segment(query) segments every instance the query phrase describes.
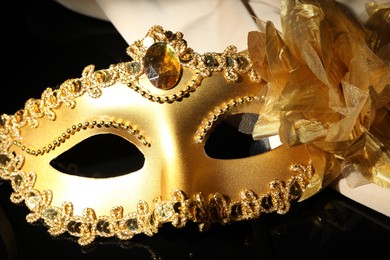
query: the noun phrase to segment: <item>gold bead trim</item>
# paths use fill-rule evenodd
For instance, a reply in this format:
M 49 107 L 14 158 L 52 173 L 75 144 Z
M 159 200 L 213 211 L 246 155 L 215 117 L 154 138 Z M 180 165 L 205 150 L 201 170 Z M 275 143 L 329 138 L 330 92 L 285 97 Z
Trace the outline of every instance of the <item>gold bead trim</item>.
M 234 100 L 231 100 L 222 104 L 219 106 L 215 107 L 213 111 L 209 113 L 209 115 L 204 119 L 202 121 L 195 134 L 195 140 L 198 142 L 202 142 L 209 131 L 220 116 L 228 112 L 232 109 L 238 107 L 236 106 L 247 104 L 256 101 L 260 100 L 260 97 L 256 96 L 244 96 L 246 97 L 241 97 Z
M 225 79 L 229 82 L 238 82 L 240 74 L 248 74 L 250 78 L 253 82 L 259 82 L 260 78 L 255 72 L 249 56 L 243 53 L 237 53 L 237 48 L 234 46 L 228 46 L 223 53 L 208 52 L 202 55 L 195 52 L 190 48 L 187 47 L 187 43 L 183 38 L 183 34 L 179 32 L 175 33 L 163 30 L 161 26 L 154 26 L 149 31 L 144 39 L 134 42 L 134 44 L 128 47 L 127 52 L 129 56 L 133 59 L 132 63 L 125 65 L 120 65 L 120 71 L 128 71 L 131 73 L 126 73 L 128 77 L 122 77 L 124 83 L 144 97 L 151 101 L 162 103 L 170 103 L 181 99 L 188 94 L 196 90 L 200 85 L 203 78 L 211 76 L 213 72 L 223 72 Z M 172 46 L 180 58 L 181 64 L 184 67 L 190 68 L 194 73 L 193 79 L 182 89 L 176 93 L 171 95 L 155 95 L 140 85 L 138 81 L 139 77 L 143 74 L 144 67 L 143 58 L 149 46 L 157 42 L 167 43 Z
M 222 54 L 218 53 L 207 53 L 203 55 L 195 54 L 192 58 L 193 60 L 191 64 L 183 63 L 181 64 L 191 68 L 194 72 L 194 75 L 186 86 L 172 95 L 155 95 L 138 83 L 138 77 L 127 79 L 123 81 L 132 89 L 144 97 L 151 101 L 161 103 L 171 103 L 175 101 L 180 100 L 191 92 L 194 92 L 201 84 L 204 77 L 209 77 L 214 72 L 224 72 L 225 79 L 229 82 L 237 82 L 239 79 L 239 74 L 249 73 L 251 81 L 259 82 L 259 78 L 252 68 L 252 65 L 248 56 L 243 54 L 237 54 L 235 49 L 229 49 Z M 142 71 L 143 65 L 141 61 L 137 62 L 133 62 L 128 64 L 124 64 L 121 66 L 131 67 L 133 72 L 135 67 L 139 68 L 137 70 Z
M 25 173 L 19 169 L 23 163 L 20 155 L 0 153 L 0 177 L 5 180 L 10 180 L 13 190 L 11 201 L 18 204 L 24 202 L 30 211 L 26 217 L 29 224 L 42 220 L 52 236 L 56 236 L 66 233 L 78 239 L 78 243 L 83 246 L 91 244 L 98 237 L 116 237 L 121 240 L 127 240 L 138 234 L 154 235 L 164 223 L 171 223 L 174 227 L 181 228 L 191 221 L 198 224 L 200 231 L 206 231 L 213 223 L 228 224 L 233 222 L 257 218 L 264 213 L 270 213 L 285 214 L 289 209 L 292 203 L 298 199 L 307 186 L 313 174 L 313 167 L 311 163 L 307 165 L 295 164 L 290 166 L 291 176 L 286 182 L 277 180 L 270 182 L 268 191 L 259 195 L 250 190 L 243 190 L 240 194 L 240 198 L 234 201 L 219 193 L 213 193 L 206 196 L 200 192 L 194 194 L 190 197 L 184 192 L 180 190 L 173 190 L 170 198 L 155 197 L 151 206 L 145 201 L 138 201 L 136 211 L 125 213 L 122 206 L 116 206 L 111 210 L 109 215 L 97 216 L 92 208 L 85 208 L 81 215 L 73 215 L 73 203 L 65 202 L 60 206 L 51 206 L 53 195 L 50 190 L 39 191 L 33 188 L 36 180 L 36 174 L 32 172 Z
M 145 55 L 148 48 L 153 44 L 159 42 L 168 44 L 173 47 L 180 59 L 182 66 L 192 69 L 195 73 L 199 73 L 203 77 L 208 77 L 212 75 L 212 72 L 224 72 L 225 77 L 228 82 L 236 82 L 238 79 L 238 74 L 248 73 L 252 80 L 257 82 L 259 78 L 255 72 L 249 56 L 243 53 L 237 53 L 237 48 L 234 46 L 228 46 L 223 53 L 208 52 L 202 55 L 195 52 L 187 46 L 187 42 L 183 39 L 183 35 L 180 31 L 175 33 L 165 30 L 160 26 L 153 26 L 148 32 L 146 36 L 141 40 L 136 41 L 127 48 L 127 53 L 134 61 L 139 63 L 139 67 L 138 72 L 134 75 L 137 79 L 143 72 L 143 58 Z
M 82 130 L 92 129 L 96 127 L 100 128 L 103 127 L 110 128 L 110 127 L 121 130 L 125 131 L 137 137 L 136 139 L 140 141 L 144 146 L 150 147 L 151 143 L 147 141 L 145 137 L 141 132 L 141 131 L 127 124 L 117 122 L 113 120 L 106 121 L 102 120 L 97 121 L 93 120 L 91 121 L 87 121 L 83 123 L 79 123 L 75 125 L 73 125 L 64 132 L 57 138 L 46 146 L 41 149 L 33 149 L 26 146 L 22 143 L 18 141 L 13 141 L 13 145 L 20 147 L 22 151 L 32 155 L 42 155 L 49 152 L 53 150 L 59 146 L 72 136 Z
M 250 80 L 259 83 L 260 79 L 253 69 L 253 65 L 248 55 L 244 53 L 237 53 L 236 47 L 232 46 L 227 47 L 223 53 L 206 53 L 202 55 L 195 52 L 190 48 L 188 48 L 181 32 L 173 33 L 169 31 L 165 31 L 159 26 L 155 26 L 150 30 L 145 38 L 136 42 L 128 47 L 127 52 L 133 60 L 131 61 L 111 65 L 108 69 L 104 69 L 95 71 L 95 65 L 90 65 L 85 67 L 80 78 L 70 79 L 63 82 L 57 89 L 46 88 L 39 99 L 30 98 L 25 104 L 24 108 L 16 112 L 10 119 L 11 127 L 17 130 L 29 123 L 33 128 L 38 127 L 38 118 L 46 116 L 51 120 L 56 120 L 55 109 L 63 105 L 73 109 L 76 105 L 76 98 L 81 96 L 86 93 L 93 98 L 98 98 L 103 94 L 102 89 L 113 85 L 118 82 L 125 84 L 131 89 L 135 91 L 152 102 L 163 103 L 171 103 L 182 99 L 195 90 L 200 86 L 203 78 L 211 76 L 213 72 L 223 72 L 226 80 L 229 82 L 235 82 L 239 80 L 239 75 L 244 74 L 249 75 Z M 152 93 L 140 85 L 138 81 L 143 74 L 143 58 L 147 49 L 145 45 L 147 41 L 169 43 L 179 55 L 182 66 L 192 69 L 194 74 L 191 80 L 181 89 L 171 95 L 157 95 Z
M 143 87 L 139 84 L 135 82 L 129 83 L 127 84 L 130 89 L 132 89 L 143 97 L 153 102 L 156 102 L 161 104 L 164 103 L 171 103 L 175 101 L 181 100 L 185 97 L 191 92 L 194 92 L 197 88 L 202 80 L 202 79 L 199 73 L 195 73 L 195 74 L 188 84 L 183 88 L 177 92 L 171 95 L 157 95 L 153 94 L 145 88 Z
M 298 199 L 308 184 L 313 172 L 312 165 L 291 165 L 292 176 L 285 182 L 276 180 L 269 183 L 269 190 L 259 195 L 249 190 L 243 190 L 238 200 L 233 200 L 219 193 L 210 194 L 206 196 L 200 192 L 188 197 L 183 190 L 173 190 L 170 198 L 155 197 L 151 205 L 144 201 L 138 202 L 136 212 L 125 213 L 120 205 L 114 207 L 108 215 L 97 216 L 93 208 L 85 208 L 81 215 L 74 215 L 73 203 L 65 202 L 59 206 L 51 206 L 53 195 L 51 190 L 37 191 L 34 187 L 37 176 L 36 172 L 25 172 L 21 170 L 25 156 L 8 151 L 11 145 L 16 145 L 33 155 L 46 154 L 78 131 L 90 129 L 94 121 L 78 124 L 66 131 L 50 144 L 40 149 L 26 148 L 20 141 L 20 128 L 28 124 L 32 127 L 38 127 L 38 119 L 46 115 L 51 121 L 56 119 L 55 109 L 63 105 L 73 109 L 76 105 L 75 99 L 87 93 L 93 98 L 99 98 L 103 92 L 103 88 L 109 87 L 118 82 L 124 83 L 139 94 L 153 102 L 166 103 L 177 101 L 198 88 L 201 84 L 203 78 L 211 76 L 213 72 L 222 72 L 228 82 L 240 81 L 240 75 L 245 74 L 254 82 L 259 82 L 259 77 L 254 71 L 249 56 L 237 52 L 235 46 L 229 46 L 222 54 L 214 53 L 198 54 L 188 47 L 181 33 L 173 33 L 156 26 L 151 29 L 143 40 L 137 41 L 126 50 L 133 61 L 112 65 L 107 69 L 96 71 L 93 65 L 85 67 L 80 78 L 67 80 L 56 89 L 47 88 L 42 94 L 41 99 L 29 99 L 23 108 L 11 116 L 3 115 L 0 119 L 0 179 L 9 180 L 13 189 L 11 201 L 18 204 L 24 202 L 30 211 L 26 217 L 29 224 L 42 220 L 51 235 L 56 236 L 66 233 L 78 238 L 79 245 L 87 245 L 93 242 L 96 237 L 116 237 L 123 240 L 132 238 L 136 234 L 154 235 L 162 224 L 169 223 L 176 227 L 183 227 L 189 221 L 197 223 L 201 231 L 205 230 L 213 223 L 227 224 L 236 221 L 258 218 L 261 214 L 275 212 L 281 214 L 287 213 L 292 201 Z M 170 44 L 178 54 L 182 66 L 193 70 L 194 78 L 174 95 L 156 95 L 147 91 L 138 82 L 143 73 L 143 58 L 150 42 L 164 42 Z M 199 132 L 207 132 L 217 118 L 239 104 L 252 101 L 257 97 L 245 97 L 221 105 L 216 111 L 202 121 Z M 151 145 L 141 136 L 140 141 L 147 145 Z M 101 123 L 110 127 L 117 123 Z

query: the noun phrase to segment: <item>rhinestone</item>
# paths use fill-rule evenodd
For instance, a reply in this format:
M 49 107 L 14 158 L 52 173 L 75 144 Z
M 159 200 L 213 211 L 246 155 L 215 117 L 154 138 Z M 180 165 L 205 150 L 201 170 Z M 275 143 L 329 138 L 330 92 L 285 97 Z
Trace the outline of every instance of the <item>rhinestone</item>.
M 226 58 L 226 66 L 229 67 L 230 67 L 234 65 L 234 61 L 233 61 L 232 57 L 228 56 Z
M 11 160 L 10 159 L 6 154 L 0 154 L 0 165 L 4 166 L 8 164 L 7 163 Z
M 165 37 L 166 36 L 168 40 L 172 40 L 174 37 L 173 38 L 174 35 L 172 31 L 166 31 L 165 33 Z
M 293 198 L 297 198 L 297 197 L 301 196 L 302 192 L 302 190 L 297 180 L 295 180 L 292 184 L 290 188 L 290 194 Z
M 48 219 L 51 220 L 55 219 L 55 218 L 57 215 L 58 214 L 55 209 L 49 208 L 47 208 L 47 210 L 46 208 L 42 214 L 44 219 Z
M 80 233 L 81 231 L 81 224 L 80 222 L 72 221 L 74 220 L 70 221 L 69 222 L 67 226 L 69 232 L 74 233 Z
M 101 84 L 102 83 L 106 82 L 109 78 L 109 76 L 107 72 L 105 71 L 98 71 L 96 72 L 95 73 L 95 77 L 97 82 Z
M 71 85 L 71 90 L 72 94 L 77 93 L 81 90 L 81 81 L 77 80 L 75 80 L 71 82 L 70 87 Z
M 262 198 L 261 201 L 261 206 L 266 210 L 270 210 L 273 206 L 272 197 L 270 196 L 266 196 Z
M 174 49 L 168 44 L 159 42 L 152 45 L 147 51 L 144 58 L 144 71 L 146 75 L 152 84 L 156 87 L 160 89 L 167 90 L 173 88 L 178 82 L 180 78 L 181 74 L 181 66 L 179 58 Z
M 160 218 L 164 221 L 168 220 L 173 214 L 173 211 L 171 207 L 167 204 L 160 204 L 156 209 L 157 212 Z
M 131 231 L 136 231 L 138 228 L 138 222 L 136 218 L 130 218 L 132 219 L 128 219 L 125 224 L 126 224 L 126 227 Z
M 109 222 L 105 220 L 99 220 L 99 222 L 97 224 L 97 229 L 99 232 L 110 233 L 109 224 Z
M 141 66 L 139 62 L 132 62 L 130 63 L 129 63 L 128 67 L 130 72 L 133 73 L 137 73 L 141 70 Z
M 192 59 L 193 55 L 193 50 L 189 48 L 188 48 L 184 54 L 182 55 L 181 60 L 184 62 L 188 62 Z
M 25 200 L 26 205 L 30 210 L 31 208 L 31 210 L 36 208 L 39 204 L 40 199 L 39 196 L 31 195 L 33 196 L 31 196 Z
M 206 55 L 205 58 L 206 59 L 205 63 L 207 67 L 215 67 L 219 65 L 215 58 L 214 57 L 210 55 Z
M 18 176 L 17 174 L 14 178 L 14 182 L 17 187 L 19 187 L 22 183 L 23 182 L 23 178 L 22 176 L 18 174 Z

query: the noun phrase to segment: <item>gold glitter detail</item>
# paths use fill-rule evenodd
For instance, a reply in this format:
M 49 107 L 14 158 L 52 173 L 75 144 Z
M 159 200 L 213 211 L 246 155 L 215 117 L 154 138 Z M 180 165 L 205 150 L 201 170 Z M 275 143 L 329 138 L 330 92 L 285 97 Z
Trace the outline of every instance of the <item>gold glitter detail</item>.
M 101 127 L 116 127 L 132 134 L 145 145 L 150 145 L 142 133 L 128 125 L 122 125 L 113 120 L 90 120 L 70 126 L 62 132 L 44 147 L 36 148 L 28 147 L 21 138 L 20 129 L 27 125 L 34 128 L 38 127 L 38 119 L 44 117 L 52 121 L 56 119 L 55 109 L 64 106 L 75 109 L 77 98 L 85 94 L 98 99 L 102 94 L 102 89 L 109 87 L 118 82 L 126 84 L 129 88 L 150 101 L 163 104 L 178 101 L 201 86 L 202 80 L 216 72 L 223 72 L 226 82 L 236 82 L 239 75 L 247 74 L 251 81 L 258 83 L 259 79 L 247 54 L 237 52 L 235 46 L 230 46 L 222 53 L 208 53 L 201 55 L 188 48 L 182 34 L 165 31 L 158 25 L 150 30 L 145 38 L 130 45 L 127 51 L 133 61 L 111 65 L 108 69 L 95 71 L 93 64 L 85 67 L 80 78 L 67 80 L 56 89 L 46 88 L 39 99 L 32 99 L 25 103 L 25 107 L 12 115 L 1 115 L 0 130 L 0 179 L 10 181 L 13 191 L 10 198 L 13 203 L 24 203 L 30 211 L 26 217 L 29 224 L 42 220 L 51 235 L 56 236 L 66 233 L 77 238 L 80 245 L 87 245 L 93 242 L 96 237 L 116 237 L 123 240 L 132 238 L 136 234 L 154 235 L 164 223 L 170 223 L 176 227 L 182 227 L 190 221 L 198 224 L 201 231 L 205 230 L 213 223 L 227 224 L 231 222 L 255 218 L 264 213 L 285 213 L 293 200 L 297 199 L 309 182 L 313 170 L 311 165 L 295 165 L 290 169 L 291 177 L 285 182 L 276 180 L 269 183 L 269 191 L 263 194 L 257 194 L 250 190 L 243 190 L 238 200 L 233 200 L 219 193 L 205 195 L 200 192 L 188 195 L 182 190 L 173 190 L 168 198 L 156 197 L 150 205 L 144 201 L 139 201 L 134 212 L 124 212 L 122 206 L 114 207 L 108 215 L 97 216 L 93 208 L 85 208 L 80 215 L 74 215 L 74 208 L 72 202 L 64 202 L 58 206 L 52 206 L 53 195 L 51 190 L 38 191 L 34 187 L 38 174 L 34 172 L 21 171 L 25 156 L 9 151 L 12 144 L 26 153 L 37 155 L 42 155 L 49 152 L 57 146 L 64 142 L 78 131 Z M 139 84 L 139 79 L 143 74 L 144 67 L 143 58 L 149 46 L 145 44 L 149 41 L 169 44 L 178 55 L 182 66 L 193 70 L 192 78 L 173 94 L 163 95 L 153 93 Z M 222 104 L 203 120 L 196 135 L 200 139 L 205 134 L 219 116 L 236 106 L 253 101 L 257 97 L 243 97 Z
M 95 127 L 108 127 L 106 128 L 112 127 L 128 132 L 133 135 L 137 137 L 136 139 L 140 141 L 143 145 L 147 146 L 151 146 L 151 143 L 147 141 L 145 137 L 142 135 L 140 130 L 134 128 L 130 125 L 116 122 L 117 121 L 109 120 L 108 121 L 100 120 L 98 123 L 95 119 L 91 121 L 88 121 L 74 125 L 69 128 L 56 139 L 50 143 L 46 146 L 40 149 L 36 149 L 30 148 L 24 145 L 20 142 L 13 141 L 13 144 L 19 147 L 22 146 L 26 153 L 34 155 L 42 155 L 49 152 L 54 149 L 62 143 L 63 143 L 72 136 L 77 133 L 81 130 L 93 129 Z
M 276 180 L 269 183 L 270 191 L 259 195 L 250 190 L 243 190 L 240 194 L 240 199 L 233 201 L 219 193 L 213 193 L 206 197 L 201 193 L 196 193 L 191 196 L 180 190 L 172 190 L 170 198 L 155 197 L 151 206 L 145 201 L 139 201 L 136 211 L 125 214 L 121 206 L 113 208 L 109 215 L 97 216 L 92 208 L 83 209 L 82 215 L 73 215 L 73 203 L 65 202 L 59 207 L 51 206 L 52 194 L 51 190 L 38 191 L 34 189 L 36 174 L 32 172 L 14 171 L 15 167 L 20 169 L 20 161 L 21 157 L 7 154 L 7 163 L 0 172 L 0 178 L 10 180 L 13 190 L 11 197 L 12 203 L 20 203 L 24 202 L 30 211 L 26 218 L 30 224 L 42 219 L 51 235 L 56 236 L 66 233 L 78 238 L 78 243 L 83 246 L 92 243 L 96 237 L 116 237 L 122 240 L 127 240 L 138 234 L 145 234 L 150 236 L 158 232 L 159 228 L 165 223 L 170 223 L 177 228 L 185 226 L 187 222 L 191 221 L 198 224 L 200 231 L 205 231 L 211 224 L 216 223 L 224 225 L 233 222 L 257 218 L 262 214 L 275 212 L 279 214 L 285 214 L 289 209 L 292 202 L 297 200 L 308 184 L 313 174 L 313 165 L 292 164 L 290 168 L 291 176 L 286 182 Z
M 198 142 L 202 142 L 209 131 L 212 127 L 215 121 L 217 121 L 220 116 L 226 113 L 239 105 L 243 105 L 251 102 L 260 100 L 260 97 L 256 96 L 250 97 L 252 96 L 246 96 L 244 97 L 240 97 L 229 101 L 224 103 L 217 107 L 215 107 L 213 111 L 209 113 L 209 115 L 204 119 L 202 121 L 195 134 L 195 140 Z

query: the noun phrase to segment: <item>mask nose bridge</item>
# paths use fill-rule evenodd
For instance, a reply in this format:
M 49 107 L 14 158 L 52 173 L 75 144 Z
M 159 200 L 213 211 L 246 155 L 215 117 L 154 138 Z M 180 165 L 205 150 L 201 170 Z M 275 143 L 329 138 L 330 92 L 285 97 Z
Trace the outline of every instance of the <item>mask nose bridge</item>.
M 212 78 L 207 78 L 203 79 L 202 84 L 195 92 L 190 93 L 189 97 L 183 98 L 182 100 L 167 104 L 158 104 L 160 107 L 156 111 L 155 117 L 158 121 L 155 125 L 156 136 L 159 146 L 161 165 L 162 166 L 160 175 L 162 196 L 169 197 L 172 190 L 179 189 L 190 192 L 198 192 L 197 185 L 201 180 L 207 182 L 205 172 L 212 174 L 218 170 L 219 164 L 215 164 L 215 160 L 209 157 L 205 152 L 204 147 L 206 140 L 200 141 L 196 138 L 197 131 L 201 128 L 204 123 L 219 106 L 222 110 L 226 102 L 249 95 L 253 94 L 254 90 L 247 90 L 244 96 L 239 92 L 243 91 L 235 85 L 231 85 L 227 83 L 221 74 Z M 241 105 L 237 105 L 239 111 Z
M 212 77 L 204 77 L 195 90 L 188 93 L 188 95 L 179 100 L 157 104 L 157 103 L 148 104 L 154 107 L 153 114 L 153 121 L 154 129 L 152 134 L 156 148 L 152 154 L 155 159 L 155 163 L 159 165 L 159 173 L 152 174 L 159 179 L 161 194 L 164 197 L 169 197 L 172 190 L 179 189 L 190 192 L 198 192 L 196 183 L 201 179 L 207 177 L 207 173 L 212 174 L 217 171 L 219 166 L 205 152 L 204 147 L 206 140 L 201 140 L 197 139 L 197 135 L 213 116 L 213 113 L 217 110 L 226 110 L 221 116 L 229 115 L 233 110 L 241 110 L 241 106 L 245 106 L 251 103 L 247 98 L 258 95 L 262 86 L 250 80 L 248 75 L 240 75 L 238 82 L 228 82 L 225 76 L 224 72 L 214 72 Z M 187 84 L 192 75 L 189 69 L 185 68 L 183 73 L 183 77 L 177 88 L 181 88 Z M 156 90 L 146 82 L 145 84 L 154 92 L 164 96 L 172 95 L 178 91 L 174 88 L 166 91 L 160 90 Z M 230 108 L 226 109 L 228 103 Z M 203 181 L 208 182 L 207 178 Z
M 161 104 L 161 108 L 156 110 L 156 117 L 157 121 L 155 125 L 156 129 L 158 143 L 161 163 L 160 181 L 161 185 L 161 192 L 163 197 L 169 197 L 171 192 L 175 189 L 187 190 L 191 190 L 192 177 L 197 172 L 197 163 L 203 160 L 206 156 L 203 148 L 204 144 L 195 142 L 195 134 L 203 111 L 193 111 L 197 106 L 192 96 L 181 101 L 170 104 Z

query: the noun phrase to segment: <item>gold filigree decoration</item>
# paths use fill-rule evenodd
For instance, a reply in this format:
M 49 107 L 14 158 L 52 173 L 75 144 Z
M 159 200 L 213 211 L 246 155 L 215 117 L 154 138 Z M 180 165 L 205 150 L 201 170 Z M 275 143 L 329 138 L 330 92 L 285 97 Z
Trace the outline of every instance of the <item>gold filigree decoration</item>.
M 125 131 L 136 137 L 136 139 L 140 141 L 144 146 L 151 146 L 151 144 L 140 130 L 135 128 L 128 124 L 117 122 L 114 120 L 103 120 L 99 119 L 101 120 L 97 120 L 85 121 L 84 123 L 80 123 L 73 125 L 64 132 L 57 138 L 53 141 L 47 145 L 40 149 L 34 149 L 29 147 L 25 145 L 19 141 L 13 141 L 13 145 L 20 147 L 21 150 L 29 154 L 36 155 L 42 155 L 49 152 L 59 146 L 67 140 L 72 136 L 82 130 L 92 129 L 96 127 L 101 128 L 101 127 L 110 128 L 110 127 L 124 131 Z
M 182 227 L 191 221 L 197 223 L 201 231 L 205 230 L 213 223 L 227 224 L 232 222 L 256 218 L 265 213 L 273 213 L 283 214 L 288 211 L 292 202 L 298 199 L 306 189 L 315 171 L 311 161 L 306 165 L 292 165 L 290 170 L 291 176 L 285 182 L 277 180 L 270 182 L 268 191 L 259 195 L 251 190 L 242 190 L 238 200 L 232 200 L 223 194 L 218 193 L 206 194 L 201 193 L 187 194 L 181 190 L 172 190 L 170 198 L 156 197 L 151 205 L 144 201 L 139 201 L 134 212 L 124 212 L 122 205 L 115 206 L 107 216 L 97 216 L 93 208 L 85 208 L 80 215 L 74 215 L 74 208 L 72 202 L 64 202 L 59 206 L 51 205 L 54 195 L 51 190 L 38 190 L 34 188 L 38 173 L 21 171 L 25 157 L 10 151 L 11 145 L 16 145 L 34 154 L 41 154 L 50 150 L 50 146 L 37 150 L 25 147 L 19 130 L 26 125 L 34 128 L 38 127 L 38 119 L 44 117 L 56 121 L 55 109 L 64 106 L 75 108 L 77 104 L 75 99 L 86 94 L 93 98 L 99 98 L 103 93 L 102 88 L 108 88 L 118 82 L 127 84 L 127 86 L 152 102 L 165 103 L 177 101 L 200 86 L 203 78 L 211 76 L 213 72 L 223 72 L 227 83 L 239 80 L 238 74 L 247 74 L 251 80 L 258 83 L 259 79 L 247 54 L 237 53 L 236 47 L 230 46 L 222 53 L 197 54 L 187 47 L 181 33 L 172 33 L 157 26 L 151 29 L 143 40 L 136 42 L 126 50 L 133 60 L 113 65 L 106 69 L 96 71 L 93 65 L 85 67 L 80 78 L 67 80 L 55 89 L 47 88 L 39 99 L 29 99 L 23 108 L 12 115 L 1 115 L 0 120 L 0 178 L 10 181 L 13 191 L 10 198 L 13 203 L 24 203 L 30 211 L 26 220 L 31 223 L 42 220 L 48 228 L 48 232 L 54 236 L 66 233 L 78 238 L 79 245 L 87 245 L 93 242 L 96 237 L 116 237 L 120 239 L 129 239 L 138 234 L 154 235 L 164 223 L 170 223 L 176 227 Z M 140 85 L 139 79 L 143 73 L 143 56 L 149 44 L 161 41 L 170 44 L 180 57 L 181 65 L 192 70 L 195 75 L 185 87 L 172 96 L 156 95 Z M 64 141 L 74 131 L 86 130 L 95 124 L 89 121 L 74 126 L 74 130 L 70 129 L 53 142 L 53 147 Z M 222 113 L 241 103 L 252 102 L 257 96 L 239 98 L 221 106 Z M 202 126 L 201 131 L 208 131 L 207 125 L 220 115 L 219 111 L 203 122 L 207 126 Z M 109 127 L 123 126 L 108 122 Z M 106 126 L 106 122 L 100 123 L 96 120 L 96 125 Z M 145 141 L 141 134 L 141 142 Z
M 213 124 L 217 121 L 220 116 L 226 113 L 237 106 L 247 104 L 255 101 L 259 101 L 262 97 L 254 96 L 246 96 L 244 97 L 240 97 L 234 100 L 231 100 L 222 104 L 219 106 L 215 107 L 213 111 L 209 113 L 209 114 L 205 119 L 204 118 L 200 124 L 200 125 L 195 134 L 195 138 L 197 142 L 202 142 L 210 129 L 212 128 Z
M 78 243 L 83 246 L 90 244 L 98 237 L 116 237 L 122 240 L 127 240 L 138 234 L 154 235 L 163 224 L 169 223 L 178 228 L 184 227 L 190 221 L 198 224 L 200 231 L 205 231 L 214 223 L 225 225 L 233 222 L 257 218 L 264 213 L 270 213 L 285 214 L 289 209 L 292 203 L 298 199 L 306 188 L 313 175 L 313 165 L 294 164 L 290 166 L 291 176 L 286 182 L 276 180 L 269 183 L 269 191 L 263 194 L 258 195 L 252 190 L 243 190 L 240 194 L 240 200 L 232 201 L 221 193 L 213 193 L 206 196 L 202 192 L 195 193 L 191 197 L 181 190 L 173 190 L 170 198 L 155 197 L 151 206 L 145 201 L 138 202 L 136 211 L 125 214 L 121 206 L 114 207 L 109 215 L 97 216 L 92 208 L 85 208 L 81 215 L 73 215 L 73 203 L 65 202 L 60 206 L 52 206 L 51 202 L 53 195 L 50 190 L 39 191 L 34 189 L 36 174 L 32 172 L 26 173 L 20 170 L 22 157 L 12 154 L 0 153 L 0 178 L 10 180 L 13 190 L 10 198 L 13 203 L 24 203 L 30 211 L 26 218 L 29 223 L 33 223 L 42 220 L 48 228 L 48 232 L 54 237 L 66 233 L 78 238 Z

